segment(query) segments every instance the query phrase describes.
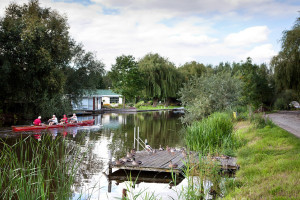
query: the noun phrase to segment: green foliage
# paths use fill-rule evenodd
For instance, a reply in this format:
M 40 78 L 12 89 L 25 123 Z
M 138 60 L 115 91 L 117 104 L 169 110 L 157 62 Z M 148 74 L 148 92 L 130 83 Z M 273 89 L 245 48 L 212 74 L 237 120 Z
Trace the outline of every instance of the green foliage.
M 273 57 L 271 63 L 272 68 L 273 66 L 276 86 L 279 92 L 283 90 L 290 89 L 295 90 L 299 98 L 300 96 L 300 78 L 299 80 L 300 74 L 300 48 L 299 50 L 300 42 L 300 17 L 298 17 L 292 29 L 284 31 L 281 41 L 282 41 L 282 48 L 278 55 Z
M 247 61 L 239 63 L 234 63 L 233 66 L 232 73 L 237 76 L 243 81 L 242 100 L 244 104 L 252 104 L 257 108 L 262 104 L 266 105 L 270 105 L 273 103 L 274 93 L 274 86 L 271 72 L 265 64 L 259 65 L 253 64 L 251 58 L 247 58 Z
M 233 112 L 236 112 L 237 116 L 237 119 L 235 120 L 240 121 L 247 120 L 249 117 L 249 111 L 247 107 L 248 106 L 235 106 L 237 107 L 234 107 L 230 110 L 228 110 L 229 113 L 233 115 Z
M 230 116 L 224 113 L 215 113 L 210 116 L 199 121 L 194 122 L 186 128 L 186 142 L 188 147 L 192 150 L 201 152 L 202 154 L 213 153 L 226 153 L 228 156 L 228 153 L 232 154 L 233 150 L 237 148 L 238 144 L 237 140 L 232 133 L 233 129 L 233 123 Z
M 31 0 L 27 4 L 19 5 L 15 3 L 11 3 L 6 9 L 5 16 L 0 19 L 0 77 L 1 81 L 0 86 L 0 107 L 5 113 L 18 112 L 28 116 L 40 114 L 44 116 L 49 116 L 54 113 L 59 114 L 71 109 L 66 100 L 74 100 L 82 94 L 83 89 L 92 89 L 101 87 L 100 84 L 101 76 L 104 72 L 102 63 L 96 60 L 94 54 L 82 50 L 82 46 L 75 44 L 74 40 L 70 38 L 69 31 L 69 26 L 66 18 L 50 8 L 42 8 L 37 0 Z
M 144 93 L 145 98 L 154 99 L 154 106 L 156 106 L 158 99 L 164 99 L 172 97 L 177 97 L 177 93 L 182 84 L 182 80 L 183 80 L 181 75 L 175 67 L 174 64 L 157 54 L 150 54 L 152 53 L 146 55 L 139 61 L 138 66 L 139 64 L 139 69 L 144 75 L 145 88 Z
M 184 84 L 183 88 L 179 91 L 180 98 L 182 105 L 186 107 L 187 112 L 183 120 L 185 122 L 190 122 L 195 120 L 200 119 L 214 112 L 218 111 L 222 111 L 238 105 L 241 94 L 242 86 L 242 82 L 238 79 L 225 72 L 203 77 L 194 77 Z
M 274 104 L 274 108 L 280 110 L 286 110 L 290 109 L 290 108 L 289 104 L 294 100 L 295 100 L 297 95 L 295 93 L 293 90 L 286 90 L 282 91 L 279 95 L 278 93 L 277 98 Z
M 42 113 L 43 109 L 38 103 L 46 95 L 50 99 L 63 92 L 63 87 L 66 80 L 61 69 L 66 66 L 71 57 L 71 49 L 74 43 L 70 38 L 68 30 L 67 19 L 49 8 L 40 8 L 38 1 L 30 1 L 29 3 L 22 6 L 12 3 L 6 8 L 6 15 L 0 21 L 0 53 L 4 62 L 4 69 L 5 73 L 0 75 L 2 79 L 7 80 L 6 84 L 2 85 L 0 98 L 2 102 L 8 102 L 8 107 L 18 102 L 24 104 L 23 109 L 29 108 L 35 105 L 34 110 Z
M 136 108 L 140 108 L 140 107 L 145 105 L 145 102 L 143 101 L 138 101 L 140 102 L 136 103 L 134 107 Z
M 195 62 L 197 61 L 191 61 L 193 62 L 188 62 L 186 63 L 182 66 L 178 68 L 179 73 L 181 73 L 184 77 L 185 82 L 189 80 L 191 77 L 195 76 L 199 77 L 206 73 L 208 73 L 207 72 L 209 68 L 206 68 L 203 64 L 199 63 Z
M 121 94 L 127 98 L 128 100 L 132 100 L 136 97 L 140 95 L 140 91 L 144 88 L 143 84 L 142 75 L 138 68 L 137 62 L 136 62 L 134 57 L 130 55 L 127 56 L 123 55 L 116 58 L 116 64 L 113 65 L 111 70 L 109 73 L 109 78 L 110 78 L 112 82 L 113 90 L 117 93 Z
M 262 114 L 256 114 L 252 115 L 250 119 L 251 123 L 253 123 L 256 128 L 263 128 L 268 125 L 268 126 L 273 127 L 274 125 L 272 121 L 267 118 Z
M 66 83 L 64 86 L 64 92 L 68 97 L 69 99 L 76 103 L 84 93 L 86 91 L 90 92 L 95 89 L 100 89 L 103 84 L 102 76 L 103 77 L 105 72 L 104 68 L 104 64 L 96 58 L 95 54 L 91 52 L 87 52 L 84 50 L 82 45 L 76 45 L 72 50 L 73 57 L 72 58 L 72 66 L 67 67 L 63 70 L 66 77 Z

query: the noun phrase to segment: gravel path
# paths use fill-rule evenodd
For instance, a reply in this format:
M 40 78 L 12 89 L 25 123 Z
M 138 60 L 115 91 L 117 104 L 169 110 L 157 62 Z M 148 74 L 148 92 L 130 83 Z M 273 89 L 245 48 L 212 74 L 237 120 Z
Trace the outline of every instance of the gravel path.
M 268 114 L 267 116 L 276 124 L 282 128 L 293 134 L 299 138 L 300 138 L 300 111 L 281 111 L 277 113 Z

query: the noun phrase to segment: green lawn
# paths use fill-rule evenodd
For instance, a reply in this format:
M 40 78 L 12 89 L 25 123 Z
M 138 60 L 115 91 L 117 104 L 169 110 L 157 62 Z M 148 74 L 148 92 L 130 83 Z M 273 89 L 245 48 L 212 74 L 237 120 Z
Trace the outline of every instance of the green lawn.
M 226 199 L 300 199 L 300 139 L 276 126 L 271 127 L 267 126 L 261 129 L 254 129 L 249 123 L 243 122 L 237 125 L 238 129 L 237 133 L 242 137 L 240 138 L 247 140 L 247 144 L 238 150 L 237 156 L 238 158 L 238 164 L 240 164 L 240 169 L 236 175 L 236 180 L 233 189 L 226 195 Z
M 139 106 L 141 107 L 137 108 L 137 110 L 152 110 L 167 109 L 171 109 L 178 108 L 181 106 L 167 106 L 169 107 L 161 106 L 154 107 L 150 106 Z

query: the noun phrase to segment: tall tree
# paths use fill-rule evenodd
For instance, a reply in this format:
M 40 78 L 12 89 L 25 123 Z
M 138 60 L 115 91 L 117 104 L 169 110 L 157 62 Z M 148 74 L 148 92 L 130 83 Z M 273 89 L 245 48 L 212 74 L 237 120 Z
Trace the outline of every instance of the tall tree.
M 273 84 L 271 84 L 272 79 L 272 75 L 270 71 L 265 64 L 257 65 L 252 63 L 252 60 L 249 56 L 245 62 L 237 63 L 233 63 L 232 74 L 239 77 L 243 81 L 243 85 L 242 100 L 244 104 L 251 104 L 257 107 L 261 106 L 262 104 L 266 105 L 270 105 L 273 100 L 273 90 L 274 92 Z
M 140 71 L 144 74 L 145 87 L 144 94 L 147 98 L 153 99 L 153 106 L 156 106 L 159 99 L 166 99 L 168 105 L 170 98 L 176 98 L 180 87 L 181 87 L 183 78 L 174 65 L 174 64 L 157 54 L 153 54 L 149 53 L 142 58 L 139 62 L 139 67 Z
M 136 62 L 134 57 L 131 55 L 125 56 L 127 55 L 123 55 L 116 58 L 116 62 L 112 67 L 111 71 L 109 72 L 109 76 L 112 82 L 113 90 L 118 93 L 123 95 L 124 101 L 123 100 L 123 105 L 125 105 L 125 98 L 131 100 L 135 99 L 136 97 L 140 95 L 140 93 L 144 86 L 143 85 L 143 79 L 141 72 L 139 71 L 137 62 Z
M 70 97 L 73 102 L 77 102 L 82 95 L 86 92 L 91 92 L 95 89 L 101 89 L 103 84 L 102 79 L 105 73 L 104 66 L 102 62 L 97 59 L 94 53 L 85 51 L 82 45 L 76 45 L 76 47 L 72 49 L 73 57 L 72 56 L 71 66 L 65 70 L 65 74 L 67 78 L 65 88 L 65 93 Z
M 6 9 L 5 16 L 0 19 L 0 55 L 3 61 L 0 69 L 6 73 L 0 74 L 1 79 L 7 80 L 7 84 L 1 85 L 1 102 L 3 107 L 5 101 L 5 108 L 11 107 L 16 109 L 20 109 L 20 112 L 41 112 L 45 110 L 42 106 L 42 102 L 53 99 L 62 99 L 56 96 L 62 96 L 64 84 L 66 80 L 64 75 L 62 69 L 66 67 L 71 58 L 71 49 L 74 44 L 73 40 L 69 36 L 69 27 L 67 23 L 67 19 L 50 8 L 40 8 L 38 0 L 33 0 L 21 6 L 12 2 Z M 54 101 L 61 105 L 63 103 Z
M 271 65 L 274 70 L 275 82 L 278 92 L 285 90 L 290 89 L 294 90 L 297 94 L 300 99 L 300 17 L 298 17 L 292 29 L 284 31 L 281 41 L 282 43 L 282 48 L 278 55 L 273 57 L 271 61 Z
M 192 77 L 195 76 L 199 77 L 206 73 L 208 70 L 205 66 L 204 64 L 196 62 L 197 61 L 191 61 L 193 62 L 188 62 L 186 63 L 182 66 L 178 68 L 178 71 L 184 76 L 184 80 L 187 81 Z

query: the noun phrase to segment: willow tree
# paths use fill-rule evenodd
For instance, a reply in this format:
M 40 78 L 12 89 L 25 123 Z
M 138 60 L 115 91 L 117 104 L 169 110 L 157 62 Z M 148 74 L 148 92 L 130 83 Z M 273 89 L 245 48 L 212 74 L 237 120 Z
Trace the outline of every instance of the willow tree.
M 276 89 L 277 88 L 279 92 L 290 89 L 295 91 L 300 98 L 300 39 L 300 17 L 298 17 L 292 29 L 284 31 L 281 41 L 282 43 L 282 48 L 278 55 L 273 57 L 271 61 L 271 65 L 274 70 Z
M 172 63 L 167 59 L 162 57 L 158 54 L 149 53 L 142 58 L 138 63 L 139 69 L 144 75 L 145 88 L 144 93 L 145 97 L 153 99 L 153 106 L 156 107 L 158 100 L 166 100 L 167 106 L 171 98 L 177 98 L 177 93 L 182 84 L 182 77 L 176 68 L 173 63 Z

